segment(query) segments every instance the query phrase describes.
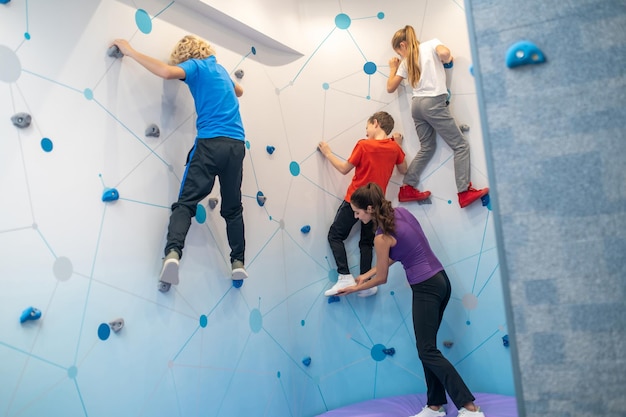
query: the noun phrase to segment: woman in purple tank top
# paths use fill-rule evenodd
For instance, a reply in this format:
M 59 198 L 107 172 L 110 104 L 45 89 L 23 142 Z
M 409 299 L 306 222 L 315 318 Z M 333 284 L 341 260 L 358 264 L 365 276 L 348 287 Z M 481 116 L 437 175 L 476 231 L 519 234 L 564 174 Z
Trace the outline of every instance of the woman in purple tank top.
M 446 391 L 459 411 L 458 417 L 485 417 L 474 403 L 475 398 L 451 363 L 444 357 L 437 347 L 436 342 L 437 335 L 451 292 L 450 282 L 440 262 L 432 250 L 418 221 L 409 211 L 402 207 L 393 208 L 390 201 L 386 200 L 380 187 L 373 182 L 354 191 L 351 198 L 351 205 L 356 217 L 364 223 L 372 221 L 377 230 L 374 245 L 376 256 L 376 266 L 356 279 L 356 285 L 342 289 L 337 295 L 343 295 L 363 290 L 386 283 L 390 265 L 399 260 L 403 266 L 413 294 L 412 304 L 413 322 L 418 354 L 423 366 L 427 390 L 427 405 L 415 417 L 442 417 L 446 415 L 443 405 L 447 403 Z

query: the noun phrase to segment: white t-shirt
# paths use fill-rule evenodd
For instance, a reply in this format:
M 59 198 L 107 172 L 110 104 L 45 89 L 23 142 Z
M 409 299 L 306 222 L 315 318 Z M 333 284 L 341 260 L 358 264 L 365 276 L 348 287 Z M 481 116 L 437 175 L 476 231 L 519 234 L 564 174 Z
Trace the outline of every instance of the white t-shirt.
M 420 43 L 419 48 L 419 64 L 421 71 L 420 79 L 413 91 L 413 96 L 428 97 L 432 97 L 444 94 L 447 94 L 446 77 L 445 70 L 441 61 L 436 52 L 436 47 L 443 44 L 437 38 Z M 396 74 L 408 81 L 408 71 L 406 65 L 406 60 L 402 60 L 400 65 Z

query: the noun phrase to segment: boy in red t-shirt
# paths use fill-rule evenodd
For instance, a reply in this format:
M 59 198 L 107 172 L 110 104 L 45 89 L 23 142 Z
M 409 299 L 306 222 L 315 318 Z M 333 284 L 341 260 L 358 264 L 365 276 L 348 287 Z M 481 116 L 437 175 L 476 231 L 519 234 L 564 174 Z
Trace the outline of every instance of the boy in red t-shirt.
M 343 161 L 333 154 L 328 144 L 323 141 L 319 143 L 318 149 L 341 174 L 346 175 L 354 168 L 355 172 L 344 199 L 337 212 L 328 234 L 328 240 L 337 265 L 338 281 L 334 286 L 325 292 L 326 296 L 336 295 L 339 290 L 348 286 L 355 285 L 355 281 L 349 270 L 344 242 L 348 237 L 354 225 L 358 220 L 355 216 L 350 204 L 350 198 L 355 189 L 374 181 L 385 192 L 395 165 L 401 174 L 405 174 L 407 170 L 405 155 L 401 147 L 402 135 L 398 133 L 394 133 L 392 138 L 388 137 L 394 126 L 394 119 L 388 113 L 381 111 L 375 113 L 367 120 L 366 129 L 366 138 L 358 141 L 347 161 Z M 363 274 L 371 269 L 374 237 L 375 233 L 372 222 L 365 224 L 361 222 L 361 234 L 359 243 L 360 253 L 360 273 Z M 374 295 L 377 291 L 377 286 L 357 293 L 363 297 Z

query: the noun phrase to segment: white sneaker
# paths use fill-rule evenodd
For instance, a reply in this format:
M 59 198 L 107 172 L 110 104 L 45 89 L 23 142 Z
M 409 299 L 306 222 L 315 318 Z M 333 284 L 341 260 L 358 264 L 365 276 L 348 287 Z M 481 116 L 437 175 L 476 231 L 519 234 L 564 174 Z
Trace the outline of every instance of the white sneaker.
M 339 290 L 347 287 L 357 285 L 352 275 L 346 274 L 340 274 L 336 283 L 329 289 L 323 294 L 326 296 L 332 296 L 337 294 Z
M 443 407 L 440 407 L 438 411 L 433 410 L 428 406 L 424 406 L 424 408 L 417 414 L 410 417 L 445 417 L 446 413 Z
M 172 250 L 168 254 L 165 258 L 163 264 L 161 273 L 159 281 L 165 283 L 176 285 L 180 284 L 179 283 L 179 256 L 176 251 Z
M 232 280 L 242 280 L 248 277 L 248 273 L 245 269 L 243 262 L 238 260 L 234 260 L 231 265 L 232 267 Z
M 463 407 L 459 409 L 458 416 L 459 417 L 485 417 L 485 414 L 481 412 L 479 407 L 478 406 L 477 411 L 469 411 Z
M 378 292 L 378 288 L 379 287 L 375 286 L 368 289 L 359 291 L 357 292 L 357 296 L 362 297 L 368 297 L 374 295 Z

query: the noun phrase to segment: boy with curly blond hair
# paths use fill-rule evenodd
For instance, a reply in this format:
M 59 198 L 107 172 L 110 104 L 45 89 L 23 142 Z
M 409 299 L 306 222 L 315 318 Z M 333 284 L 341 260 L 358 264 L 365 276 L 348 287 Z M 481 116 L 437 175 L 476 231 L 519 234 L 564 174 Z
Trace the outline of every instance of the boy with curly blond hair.
M 121 39 L 113 41 L 123 55 L 132 58 L 149 71 L 164 79 L 179 79 L 186 83 L 194 100 L 197 117 L 196 123 L 197 133 L 194 145 L 189 154 L 177 201 L 172 205 L 165 250 L 165 255 L 159 281 L 159 291 L 168 292 L 170 287 L 179 283 L 179 262 L 182 257 L 185 239 L 191 224 L 191 219 L 196 213 L 197 204 L 211 192 L 217 175 L 220 181 L 221 205 L 220 214 L 225 219 L 228 241 L 231 249 L 230 258 L 233 280 L 241 280 L 248 276 L 244 266 L 245 243 L 241 187 L 243 160 L 245 156 L 245 134 L 239 108 L 238 98 L 244 93 L 242 87 L 231 79 L 227 71 L 217 62 L 214 49 L 206 41 L 188 34 L 177 43 L 167 64 L 153 57 L 143 54 L 132 48 L 128 41 Z

